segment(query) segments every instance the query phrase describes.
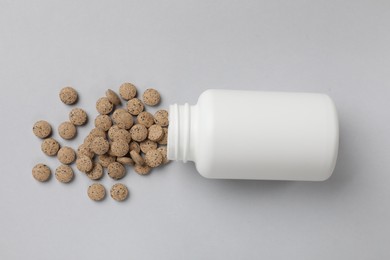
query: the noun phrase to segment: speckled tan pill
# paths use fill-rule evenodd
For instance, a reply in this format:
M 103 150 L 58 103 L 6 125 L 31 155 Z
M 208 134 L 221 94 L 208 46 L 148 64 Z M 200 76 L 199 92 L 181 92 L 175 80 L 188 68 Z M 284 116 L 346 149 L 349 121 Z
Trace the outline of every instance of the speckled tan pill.
M 145 175 L 149 174 L 152 168 L 149 166 L 145 164 L 146 165 L 142 165 L 136 164 L 134 167 L 134 171 L 140 175 Z
M 163 137 L 159 142 L 158 140 L 158 144 L 162 145 L 166 145 L 167 144 L 168 136 L 168 128 L 164 127 L 163 126 L 163 130 L 164 134 Z
M 109 100 L 107 97 L 103 97 L 99 99 L 98 100 L 96 103 L 96 109 L 100 114 L 105 115 L 110 113 L 113 109 L 113 105 Z
M 73 179 L 74 175 L 73 171 L 71 167 L 67 165 L 60 165 L 60 166 L 56 168 L 55 176 L 57 180 L 63 183 L 67 183 L 71 181 Z
M 76 161 L 76 166 L 79 171 L 86 173 L 92 170 L 93 166 L 93 162 L 92 162 L 91 158 L 90 158 L 86 156 L 82 155 L 78 157 Z
M 101 137 L 106 138 L 106 132 L 103 130 L 99 128 L 95 128 L 91 130 L 89 134 L 94 137 Z
M 140 142 L 146 139 L 148 135 L 148 130 L 145 126 L 140 124 L 135 124 L 130 130 L 131 138 L 136 141 L 139 142 Z
M 57 155 L 58 160 L 62 163 L 67 165 L 73 163 L 76 158 L 76 154 L 74 150 L 72 148 L 65 146 L 66 147 L 61 147 L 58 152 Z
M 59 95 L 61 101 L 66 104 L 69 105 L 76 103 L 76 102 L 78 98 L 78 94 L 76 90 L 74 88 L 70 87 L 65 87 L 61 89 Z
M 90 146 L 91 149 L 95 154 L 100 155 L 107 153 L 110 147 L 109 143 L 105 138 L 101 137 L 96 137 L 92 142 Z
M 92 180 L 98 180 L 102 178 L 103 174 L 103 169 L 102 165 L 98 163 L 94 163 L 93 166 L 92 170 L 86 173 L 87 176 Z
M 77 134 L 77 130 L 75 126 L 70 122 L 64 122 L 59 125 L 58 130 L 59 135 L 64 139 L 67 140 L 73 139 L 76 135 Z
M 50 177 L 51 175 L 51 171 L 49 167 L 47 165 L 43 164 L 40 163 L 40 164 L 35 165 L 32 170 L 32 176 L 38 181 L 43 182 L 47 181 Z
M 162 155 L 162 163 L 165 164 L 169 163 L 169 161 L 167 157 L 167 148 L 166 146 L 162 146 L 158 148 L 157 147 L 158 152 L 159 150 Z
M 144 165 L 144 160 L 140 154 L 133 150 L 134 151 L 130 151 L 130 155 L 132 160 L 133 160 L 136 165 Z
M 92 152 L 90 148 L 87 144 L 84 143 L 80 145 L 77 150 L 77 155 L 78 157 L 82 155 L 86 156 L 90 158 L 93 158 L 94 157 L 94 153 Z
M 134 151 L 133 150 L 137 152 L 138 153 L 140 153 L 141 149 L 140 151 L 140 146 L 138 142 L 134 141 L 132 141 L 131 143 L 130 141 L 129 149 L 130 151 Z
M 169 116 L 167 111 L 165 110 L 158 110 L 154 115 L 154 120 L 155 124 L 159 125 L 164 127 L 169 125 Z
M 108 131 L 112 125 L 112 121 L 111 118 L 107 115 L 100 115 L 96 117 L 94 123 L 96 128 L 100 129 L 104 131 Z
M 118 109 L 114 111 L 112 118 L 115 124 L 118 125 L 119 128 L 128 130 L 129 129 L 133 126 L 133 118 L 131 114 L 121 109 Z
M 51 126 L 47 121 L 41 120 L 35 123 L 33 127 L 33 131 L 34 135 L 42 139 L 46 138 L 46 137 L 50 136 L 52 130 Z
M 157 105 L 160 101 L 160 95 L 158 91 L 154 89 L 150 88 L 151 89 L 147 89 L 143 94 L 143 101 L 146 105 L 153 106 Z
M 156 142 L 162 139 L 164 135 L 164 132 L 161 126 L 159 125 L 152 125 L 149 129 L 148 135 L 148 139 Z
M 119 89 L 119 93 L 122 98 L 126 100 L 129 100 L 135 97 L 137 93 L 136 87 L 133 84 L 129 83 L 126 82 L 121 85 Z
M 84 125 L 87 121 L 87 114 L 83 109 L 79 108 L 75 108 L 71 110 L 69 114 L 69 119 L 71 123 L 77 126 L 79 126 Z
M 108 175 L 113 179 L 118 180 L 124 177 L 125 175 L 125 168 L 121 163 L 117 162 L 113 162 L 108 165 Z
M 122 140 L 128 143 L 130 143 L 131 139 L 131 135 L 130 132 L 124 129 L 120 129 L 113 131 L 110 139 L 113 141 L 118 141 Z
M 129 157 L 119 157 L 115 160 L 118 160 L 116 161 L 124 165 L 131 165 L 131 166 L 135 164 L 133 160 Z
M 149 140 L 145 140 L 140 143 L 140 148 L 143 153 L 145 153 L 150 150 L 156 150 L 157 148 L 157 143 L 153 141 Z
M 92 200 L 96 201 L 100 201 L 104 199 L 105 197 L 106 192 L 104 187 L 103 185 L 98 183 L 94 183 L 88 187 L 88 192 L 87 190 L 88 197 Z
M 112 125 L 108 131 L 108 136 L 110 140 L 113 140 L 114 136 L 119 129 L 120 129 L 117 125 L 113 125 L 113 127 Z
M 60 148 L 60 146 L 58 142 L 55 139 L 51 138 L 47 138 L 42 142 L 41 147 L 42 152 L 49 156 L 55 156 Z
M 121 101 L 119 97 L 113 90 L 109 89 L 105 92 L 106 96 L 111 103 L 115 105 L 120 105 L 121 103 Z
M 122 157 L 126 155 L 129 151 L 129 144 L 124 140 L 119 140 L 117 141 L 113 141 L 111 144 L 110 149 L 112 154 L 118 157 Z
M 153 168 L 157 167 L 162 164 L 163 159 L 162 154 L 157 150 L 149 150 L 145 155 L 145 163 L 149 166 Z
M 146 111 L 144 111 L 140 113 L 139 114 L 137 117 L 137 123 L 146 126 L 148 128 L 152 125 L 154 124 L 154 118 L 152 114 Z
M 123 184 L 119 183 L 113 185 L 110 191 L 110 194 L 113 199 L 117 201 L 124 201 L 128 196 L 128 191 L 127 187 Z
M 127 102 L 127 109 L 130 114 L 136 116 L 144 110 L 144 106 L 142 102 L 137 98 L 133 98 Z
M 100 155 L 98 156 L 98 160 L 99 164 L 103 165 L 102 166 L 102 167 L 107 168 L 110 163 L 115 162 L 116 158 L 116 157 L 105 154 L 106 155 Z

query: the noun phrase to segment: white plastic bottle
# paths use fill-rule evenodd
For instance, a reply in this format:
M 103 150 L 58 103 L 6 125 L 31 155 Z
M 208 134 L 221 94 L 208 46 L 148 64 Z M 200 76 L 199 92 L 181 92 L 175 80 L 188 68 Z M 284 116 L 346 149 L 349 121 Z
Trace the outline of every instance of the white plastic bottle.
M 327 95 L 323 94 L 225 90 L 216 90 L 212 89 L 202 93 L 196 105 L 191 106 L 187 103 L 180 106 L 176 104 L 170 106 L 169 111 L 168 160 L 194 161 L 198 172 L 203 176 L 209 178 L 240 179 L 288 180 L 319 181 L 329 178 L 334 169 L 338 152 L 339 131 L 337 113 L 334 103 Z

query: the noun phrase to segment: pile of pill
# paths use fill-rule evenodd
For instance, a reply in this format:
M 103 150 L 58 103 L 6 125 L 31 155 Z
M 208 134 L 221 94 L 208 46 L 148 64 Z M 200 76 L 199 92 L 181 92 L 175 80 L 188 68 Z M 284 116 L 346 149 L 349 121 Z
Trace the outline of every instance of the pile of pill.
M 56 156 L 61 164 L 55 169 L 55 178 L 62 183 L 70 183 L 75 175 L 71 165 L 75 162 L 77 170 L 95 182 L 87 188 L 87 195 L 91 200 L 100 201 L 106 197 L 105 187 L 98 181 L 104 176 L 105 168 L 109 177 L 118 181 L 126 176 L 126 167 L 132 167 L 137 174 L 142 175 L 149 174 L 152 169 L 169 163 L 167 157 L 168 119 L 168 111 L 159 109 L 154 115 L 144 110 L 148 106 L 157 106 L 160 102 L 160 93 L 154 89 L 147 89 L 142 96 L 142 100 L 137 97 L 137 89 L 132 83 L 123 83 L 119 88 L 119 95 L 111 89 L 107 90 L 104 97 L 99 98 L 96 103 L 96 109 L 99 114 L 93 121 L 95 126 L 85 138 L 83 143 L 79 145 L 77 151 L 68 146 L 63 146 L 56 140 L 50 137 L 53 130 L 51 126 L 47 121 L 41 120 L 36 122 L 33 127 L 33 133 L 39 138 L 43 139 L 41 146 L 42 152 L 49 156 Z M 62 122 L 58 127 L 58 135 L 65 140 L 72 140 L 77 135 L 77 127 L 85 125 L 88 120 L 87 112 L 80 108 L 73 108 L 69 113 L 69 121 Z M 73 87 L 66 87 L 60 90 L 59 98 L 64 104 L 72 105 L 78 101 L 78 92 Z M 50 180 L 51 170 L 47 165 L 41 163 L 34 166 L 32 170 L 33 177 L 40 182 L 44 182 Z M 115 183 L 110 190 L 110 196 L 117 201 L 124 201 L 128 196 L 128 189 L 123 183 Z M 125 108 L 121 108 L 122 98 L 125 103 Z

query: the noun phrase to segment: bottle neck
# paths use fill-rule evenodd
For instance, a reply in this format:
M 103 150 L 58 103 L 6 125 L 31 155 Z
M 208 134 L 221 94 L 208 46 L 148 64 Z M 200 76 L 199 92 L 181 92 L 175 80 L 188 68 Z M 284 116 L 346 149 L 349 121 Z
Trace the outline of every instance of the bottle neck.
M 187 162 L 188 160 L 193 161 L 195 160 L 195 150 L 197 122 L 197 106 L 190 106 L 187 102 L 183 105 L 179 105 L 175 104 L 169 106 L 169 130 L 167 148 L 167 155 L 169 160 L 173 160 Z

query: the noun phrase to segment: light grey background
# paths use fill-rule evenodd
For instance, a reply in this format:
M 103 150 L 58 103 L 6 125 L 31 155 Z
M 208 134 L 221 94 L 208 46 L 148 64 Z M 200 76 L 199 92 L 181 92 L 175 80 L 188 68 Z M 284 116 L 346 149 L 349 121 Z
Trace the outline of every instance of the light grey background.
M 390 106 L 390 5 L 388 1 L 160 1 L 8 1 L 0 0 L 0 102 L 1 106 L 0 199 L 0 259 L 322 259 L 389 259 L 390 215 Z M 142 90 L 151 87 L 159 89 L 163 97 L 162 108 L 172 103 L 195 102 L 202 91 L 212 88 L 323 92 L 333 97 L 338 108 L 341 127 L 341 138 L 339 159 L 333 177 L 322 183 L 209 180 L 198 175 L 193 164 L 172 163 L 146 177 L 139 176 L 130 169 L 124 180 L 131 192 L 130 200 L 119 204 L 108 197 L 103 203 L 94 203 L 87 198 L 86 190 L 91 181 L 78 172 L 72 184 L 61 184 L 54 178 L 44 184 L 36 182 L 31 175 L 31 168 L 38 162 L 45 162 L 54 170 L 58 163 L 55 158 L 47 158 L 40 151 L 40 141 L 32 135 L 31 127 L 36 120 L 46 119 L 56 126 L 66 119 L 70 108 L 59 101 L 58 92 L 61 87 L 71 85 L 78 89 L 81 97 L 79 106 L 87 110 L 92 119 L 95 115 L 94 102 L 109 88 L 117 89 L 123 81 L 133 82 Z M 60 143 L 76 148 L 91 127 L 80 127 L 77 141 Z M 115 182 L 106 177 L 102 180 L 107 189 Z

